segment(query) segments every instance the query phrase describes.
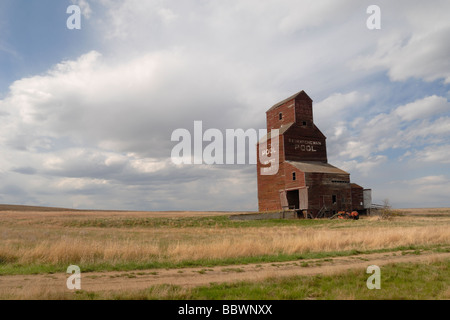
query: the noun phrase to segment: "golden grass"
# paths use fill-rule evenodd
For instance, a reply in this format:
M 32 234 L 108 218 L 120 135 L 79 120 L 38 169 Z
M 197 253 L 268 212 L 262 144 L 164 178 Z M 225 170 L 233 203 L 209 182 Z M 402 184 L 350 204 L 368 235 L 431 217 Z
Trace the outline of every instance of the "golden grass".
M 336 221 L 331 224 L 310 226 L 304 225 L 292 225 L 269 227 L 243 227 L 237 228 L 217 227 L 143 227 L 139 226 L 125 228 L 69 227 L 67 222 L 103 218 L 101 219 L 137 219 L 159 217 L 161 213 L 115 212 L 20 212 L 7 211 L 0 212 L 0 264 L 16 263 L 25 264 L 50 264 L 54 265 L 138 262 L 178 262 L 207 259 L 221 259 L 283 254 L 299 254 L 311 252 L 331 252 L 335 251 L 387 249 L 401 246 L 446 244 L 450 244 L 450 216 L 447 209 L 432 209 L 428 211 L 421 209 L 410 215 L 397 216 L 388 221 L 382 221 L 377 217 L 363 217 L 358 221 L 343 223 Z M 219 214 L 203 212 L 194 215 Z M 441 214 L 436 218 L 435 213 Z
M 296 253 L 332 251 L 377 249 L 415 244 L 427 244 L 448 243 L 450 239 L 448 228 L 442 227 L 428 227 L 424 228 L 414 228 L 386 230 L 382 228 L 346 231 L 342 230 L 309 230 L 301 231 L 293 229 L 283 230 L 283 228 L 275 228 L 271 230 L 248 230 L 246 234 L 239 236 L 235 234 L 225 235 L 221 238 L 205 243 L 194 245 L 187 243 L 179 243 L 168 248 L 168 255 L 173 259 L 182 260 L 189 257 L 195 259 L 253 256 L 281 253 L 290 254 Z
M 299 253 L 381 249 L 392 248 L 400 246 L 444 244 L 450 243 L 450 232 L 448 226 L 426 226 L 422 227 L 388 228 L 378 227 L 372 228 L 368 227 L 347 229 L 317 229 L 292 227 L 229 229 L 177 230 L 185 236 L 186 240 L 168 241 L 157 241 L 154 237 L 150 242 L 143 237 L 132 239 L 126 239 L 116 238 L 106 239 L 91 237 L 78 237 L 74 235 L 63 235 L 56 241 L 46 240 L 36 234 L 35 239 L 42 238 L 34 243 L 29 241 L 9 240 L 0 242 L 0 259 L 6 262 L 17 262 L 23 264 L 76 264 L 133 262 L 160 261 L 180 262 L 190 260 L 235 258 L 277 254 L 292 254 Z M 204 233 L 195 238 L 197 232 Z M 142 235 L 152 233 L 148 231 Z
M 20 288 L 4 290 L 0 290 L 0 299 L 3 300 L 69 300 L 73 299 L 73 293 L 66 291 L 62 290 L 55 290 L 55 287 L 46 286 L 41 284 L 30 284 Z
M 84 265 L 94 264 L 117 265 L 123 263 L 143 263 L 156 262 L 181 263 L 194 260 L 203 261 L 218 259 L 230 259 L 282 254 L 300 254 L 314 252 L 331 252 L 357 250 L 361 251 L 394 248 L 402 246 L 450 245 L 450 209 L 440 209 L 405 209 L 400 216 L 395 216 L 390 220 L 382 220 L 378 217 L 363 217 L 357 221 L 335 221 L 325 224 L 302 224 L 267 227 L 261 226 L 224 227 L 219 225 L 204 227 L 200 226 L 175 228 L 169 225 L 146 227 L 139 225 L 122 228 L 120 223 L 110 227 L 77 227 L 77 222 L 98 219 L 143 219 L 167 217 L 175 218 L 184 216 L 199 217 L 224 214 L 201 212 L 185 215 L 180 212 L 167 213 L 131 212 L 116 212 L 0 211 L 0 266 L 17 263 L 24 265 L 48 265 L 67 266 L 71 264 Z M 55 300 L 77 298 L 74 294 L 62 289 L 58 291 L 46 286 L 24 282 L 23 287 L 0 293 L 0 299 L 46 299 Z M 159 297 L 183 296 L 188 293 L 185 289 L 168 286 L 156 286 L 153 295 Z M 134 298 L 147 297 L 148 292 L 134 293 L 125 291 L 118 296 Z M 350 293 L 343 292 L 341 298 L 355 298 Z M 444 293 L 444 299 L 450 298 L 450 293 L 447 289 Z M 114 298 L 116 293 L 112 293 L 108 297 Z M 272 275 L 263 273 L 264 277 Z

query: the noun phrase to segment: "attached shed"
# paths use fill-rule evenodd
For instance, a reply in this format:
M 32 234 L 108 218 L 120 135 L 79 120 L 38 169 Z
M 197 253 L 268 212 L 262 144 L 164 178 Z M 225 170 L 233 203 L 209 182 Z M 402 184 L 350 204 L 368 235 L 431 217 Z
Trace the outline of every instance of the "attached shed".
M 359 185 L 355 183 L 351 183 L 352 204 L 353 211 L 354 210 L 363 210 L 364 208 L 364 197 L 363 193 L 364 189 Z

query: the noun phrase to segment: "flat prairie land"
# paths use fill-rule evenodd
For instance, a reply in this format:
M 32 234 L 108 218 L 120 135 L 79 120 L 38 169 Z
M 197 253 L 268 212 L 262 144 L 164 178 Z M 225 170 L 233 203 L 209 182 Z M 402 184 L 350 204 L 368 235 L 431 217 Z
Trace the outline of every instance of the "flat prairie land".
M 0 299 L 386 299 L 450 299 L 450 208 L 392 210 L 387 216 L 362 216 L 360 220 L 338 220 L 320 219 L 237 221 L 230 220 L 229 216 L 240 212 L 156 212 L 84 211 L 50 208 L 7 206 L 0 205 Z M 382 273 L 382 290 L 367 290 L 367 267 L 374 264 L 380 266 Z M 78 265 L 82 273 L 81 290 L 72 291 L 66 288 L 67 268 L 71 265 Z

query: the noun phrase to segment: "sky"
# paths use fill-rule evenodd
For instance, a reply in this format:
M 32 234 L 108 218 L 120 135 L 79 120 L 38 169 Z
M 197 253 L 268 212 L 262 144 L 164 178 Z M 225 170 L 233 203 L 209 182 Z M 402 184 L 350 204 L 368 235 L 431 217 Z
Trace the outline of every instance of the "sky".
M 450 207 L 450 38 L 450 1 L 272 0 L 186 0 L 182 1 L 162 0 L 1 0 L 0 5 L 0 203 L 92 209 L 145 210 L 190 210 L 257 211 L 256 165 L 252 164 L 236 165 L 190 165 L 172 163 L 171 152 L 177 143 L 171 140 L 172 133 L 181 127 L 193 133 L 194 121 L 202 121 L 204 129 L 265 129 L 265 113 L 272 105 L 303 89 L 312 98 L 315 123 L 327 137 L 329 163 L 350 172 L 352 181 L 372 190 L 373 202 L 381 205 L 385 199 L 395 208 L 426 207 Z M 81 10 L 81 29 L 69 29 L 67 7 L 77 5 Z M 381 29 L 368 29 L 369 5 L 380 7 Z

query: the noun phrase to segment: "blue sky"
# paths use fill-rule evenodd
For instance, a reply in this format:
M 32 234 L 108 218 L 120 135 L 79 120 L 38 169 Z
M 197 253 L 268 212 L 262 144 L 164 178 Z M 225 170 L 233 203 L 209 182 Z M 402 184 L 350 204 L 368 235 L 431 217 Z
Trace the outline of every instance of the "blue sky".
M 395 207 L 450 207 L 450 63 L 448 1 L 378 1 L 381 11 L 381 30 L 369 30 L 366 26 L 368 1 L 348 0 L 337 1 L 287 0 L 174 1 L 168 0 L 44 0 L 40 1 L 2 0 L 0 8 L 0 203 L 59 206 L 79 208 L 153 210 L 257 210 L 256 167 L 251 165 L 178 166 L 170 162 L 172 132 L 178 128 L 192 129 L 194 120 L 202 120 L 205 128 L 232 129 L 265 128 L 265 111 L 277 102 L 303 89 L 314 101 L 315 122 L 327 137 L 329 162 L 350 172 L 352 181 L 373 189 L 374 202 L 380 203 L 387 198 Z M 66 8 L 73 4 L 79 5 L 83 13 L 81 30 L 68 30 Z
M 0 61 L 2 73 L 0 85 L 1 92 L 5 93 L 12 82 L 21 78 L 43 73 L 57 62 L 68 59 L 75 59 L 89 48 L 95 49 L 95 39 L 89 36 L 87 27 L 76 32 L 72 32 L 66 28 L 66 21 L 69 16 L 66 12 L 67 7 L 73 3 L 69 1 L 58 1 L 52 0 L 32 1 L 20 0 L 16 1 L 6 0 L 0 4 L 1 31 L 0 40 Z

